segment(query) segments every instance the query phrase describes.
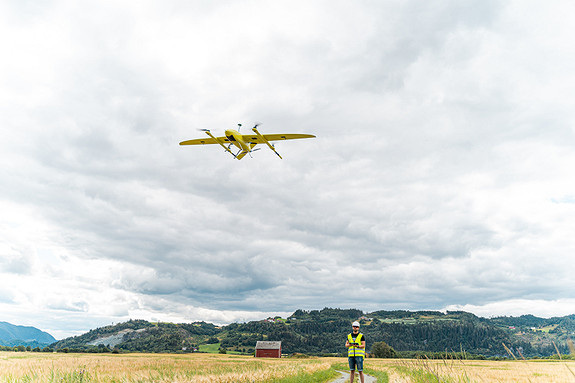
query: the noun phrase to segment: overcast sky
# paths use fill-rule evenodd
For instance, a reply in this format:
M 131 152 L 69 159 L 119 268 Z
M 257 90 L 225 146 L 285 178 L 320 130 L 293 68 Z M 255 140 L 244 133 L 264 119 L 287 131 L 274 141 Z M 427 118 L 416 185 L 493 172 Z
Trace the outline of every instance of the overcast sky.
M 575 25 L 572 21 L 575 5 L 572 1 L 292 1 L 141 1 L 5 0 L 0 2 L 0 164 L 0 321 L 34 326 L 61 338 L 132 318 L 181 322 L 202 320 L 219 324 L 288 315 L 297 309 L 356 308 L 363 310 L 465 310 L 481 316 L 532 314 L 545 317 L 575 314 L 575 176 Z M 237 162 L 219 146 L 178 146 L 179 141 L 206 136 L 197 129 L 210 129 L 216 136 L 242 122 L 246 134 L 255 121 L 263 122 L 261 133 L 309 133 L 318 138 L 276 143 L 283 160 L 266 148 Z

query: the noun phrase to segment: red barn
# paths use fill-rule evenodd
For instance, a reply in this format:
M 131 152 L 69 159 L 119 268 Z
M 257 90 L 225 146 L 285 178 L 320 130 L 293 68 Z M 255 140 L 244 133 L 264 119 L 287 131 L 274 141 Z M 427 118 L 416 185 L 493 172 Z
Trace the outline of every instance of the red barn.
M 259 357 L 280 358 L 281 356 L 281 341 L 257 341 L 255 355 L 255 357 Z

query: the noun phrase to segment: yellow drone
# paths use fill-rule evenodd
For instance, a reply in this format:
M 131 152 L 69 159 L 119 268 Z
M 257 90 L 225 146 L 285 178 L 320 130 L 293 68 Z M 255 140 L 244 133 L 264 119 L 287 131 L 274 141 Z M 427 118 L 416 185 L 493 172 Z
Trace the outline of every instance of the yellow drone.
M 236 159 L 241 160 L 246 154 L 250 154 L 255 151 L 261 148 L 254 149 L 257 144 L 265 144 L 281 159 L 281 155 L 277 152 L 274 146 L 270 141 L 310 138 L 315 138 L 315 135 L 305 134 L 266 134 L 262 135 L 256 128 L 261 124 L 256 124 L 251 130 L 256 134 L 241 134 L 239 131 L 242 125 L 238 123 L 238 130 L 230 129 L 225 131 L 225 136 L 221 137 L 215 137 L 208 129 L 202 129 L 210 138 L 206 138 L 194 139 L 180 142 L 179 145 L 195 145 L 218 144 L 222 146 L 226 151 L 233 155 Z M 234 154 L 230 149 L 232 145 L 238 148 L 238 152 Z

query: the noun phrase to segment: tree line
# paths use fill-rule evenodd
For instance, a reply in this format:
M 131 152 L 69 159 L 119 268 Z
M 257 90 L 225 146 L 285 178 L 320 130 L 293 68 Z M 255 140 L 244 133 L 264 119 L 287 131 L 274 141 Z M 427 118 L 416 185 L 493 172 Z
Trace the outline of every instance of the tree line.
M 368 341 L 368 352 L 377 353 L 382 350 L 372 348 L 382 343 L 398 356 L 425 355 L 432 358 L 444 355 L 472 354 L 478 357 L 508 357 L 504 345 L 523 357 L 555 355 L 555 348 L 550 340 L 555 340 L 561 353 L 569 354 L 565 339 L 575 331 L 575 316 L 557 318 L 550 321 L 530 316 L 520 317 L 479 318 L 472 314 L 458 311 L 444 313 L 431 311 L 410 312 L 406 311 L 378 311 L 367 314 L 355 309 L 339 309 L 325 308 L 321 310 L 296 310 L 288 319 L 255 321 L 218 327 L 205 321 L 186 324 L 158 323 L 136 320 L 92 330 L 82 335 L 65 339 L 50 345 L 53 350 L 96 352 L 193 352 L 204 344 L 219 344 L 222 350 L 253 354 L 257 340 L 282 341 L 282 352 L 287 354 L 300 353 L 316 355 L 345 355 L 345 337 L 351 330 L 351 321 L 360 320 L 361 332 L 365 334 Z M 117 344 L 98 343 L 98 339 L 108 339 L 112 335 L 119 335 Z M 555 327 L 538 333 L 531 328 L 551 324 Z M 519 326 L 521 330 L 510 330 L 510 326 Z

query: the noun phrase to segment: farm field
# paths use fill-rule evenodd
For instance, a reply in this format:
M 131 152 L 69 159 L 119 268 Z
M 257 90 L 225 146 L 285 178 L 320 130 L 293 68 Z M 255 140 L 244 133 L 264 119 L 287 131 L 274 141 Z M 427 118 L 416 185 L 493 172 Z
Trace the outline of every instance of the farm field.
M 9 352 L 0 352 L 0 383 L 14 383 L 18 382 L 35 383 L 80 383 L 143 383 L 192 382 L 196 383 L 213 382 L 223 383 L 262 382 L 272 382 L 285 383 L 329 381 L 338 375 L 331 367 L 331 361 L 319 358 L 301 359 L 267 359 L 248 356 L 197 353 L 191 354 L 96 354 Z
M 254 358 L 250 356 L 209 354 L 96 354 L 30 353 L 0 352 L 0 383 L 54 383 L 58 382 L 107 383 L 169 383 L 192 383 L 215 382 L 221 383 L 264 382 L 283 383 L 332 382 L 339 374 L 334 370 L 347 370 L 347 358 L 286 358 L 278 359 Z M 575 361 L 487 361 L 465 360 L 444 361 L 438 360 L 366 359 L 366 373 L 379 377 L 378 383 L 385 382 L 533 382 L 575 382 Z
M 365 366 L 367 370 L 384 371 L 388 373 L 390 383 L 401 382 L 444 382 L 448 383 L 471 382 L 491 382 L 495 383 L 514 382 L 531 382 L 560 383 L 575 382 L 575 361 L 545 360 L 532 360 L 524 361 L 520 360 L 500 361 L 460 360 L 417 360 L 395 359 L 366 359 Z

